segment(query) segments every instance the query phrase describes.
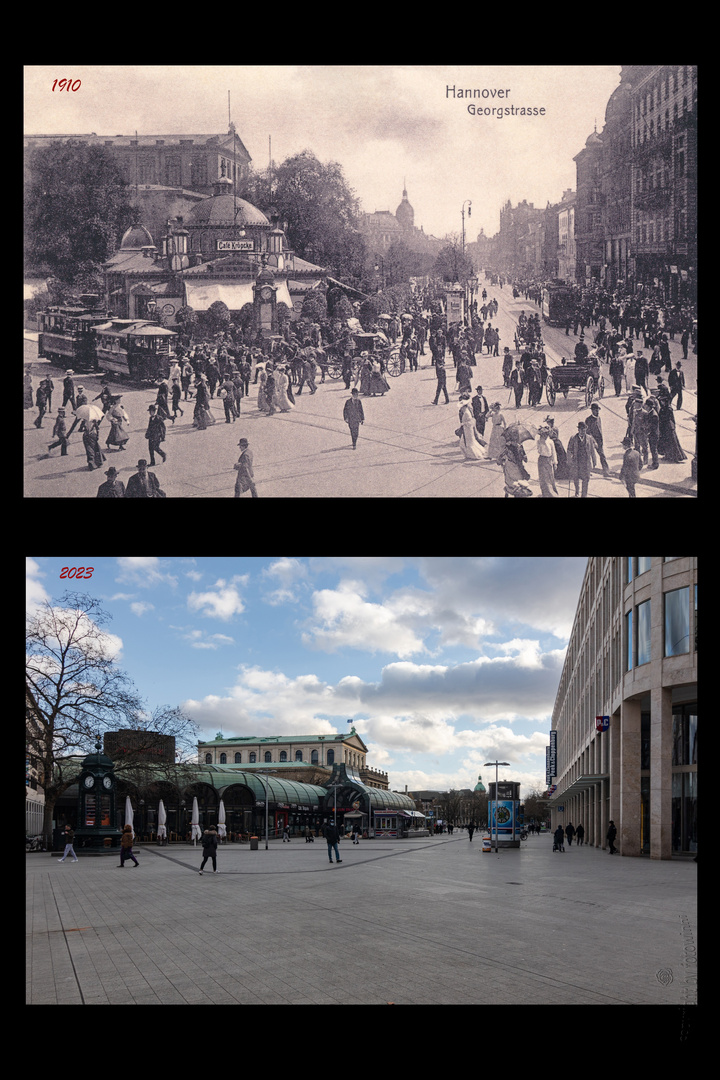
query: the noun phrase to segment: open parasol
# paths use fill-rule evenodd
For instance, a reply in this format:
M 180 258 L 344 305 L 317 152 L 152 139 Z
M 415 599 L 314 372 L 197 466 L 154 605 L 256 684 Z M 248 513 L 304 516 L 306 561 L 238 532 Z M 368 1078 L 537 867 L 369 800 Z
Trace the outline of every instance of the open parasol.
M 518 421 L 511 424 L 504 430 L 503 434 L 505 438 L 518 443 L 533 440 L 537 437 L 538 433 L 534 425 Z
M 85 404 L 78 407 L 75 411 L 75 416 L 84 421 L 101 420 L 104 415 L 103 410 L 99 407 L 93 404 Z

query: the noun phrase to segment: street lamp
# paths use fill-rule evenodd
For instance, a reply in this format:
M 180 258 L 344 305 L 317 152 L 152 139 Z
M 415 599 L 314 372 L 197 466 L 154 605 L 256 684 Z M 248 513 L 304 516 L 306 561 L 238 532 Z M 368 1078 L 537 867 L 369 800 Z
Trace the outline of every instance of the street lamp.
M 498 822 L 497 817 L 498 795 L 498 766 L 509 766 L 511 763 L 495 761 L 496 762 L 487 762 L 484 767 L 489 767 L 494 765 L 496 769 L 495 809 L 495 852 L 497 855 L 498 849 Z
M 463 256 L 465 253 L 465 205 L 468 204 L 468 217 L 472 216 L 471 215 L 471 207 L 472 203 L 471 200 L 465 200 L 462 205 L 461 211 L 462 219 L 462 248 Z

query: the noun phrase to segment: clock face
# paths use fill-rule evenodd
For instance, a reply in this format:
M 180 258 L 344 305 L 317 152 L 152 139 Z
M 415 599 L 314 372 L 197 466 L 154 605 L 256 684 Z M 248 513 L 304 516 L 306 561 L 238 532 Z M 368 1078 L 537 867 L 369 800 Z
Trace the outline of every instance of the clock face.
M 93 776 L 86 776 L 84 780 L 84 786 L 89 789 L 94 786 L 95 780 Z
M 273 293 L 272 289 L 268 287 L 263 287 L 260 294 L 263 300 L 268 301 L 272 299 Z
M 103 780 L 103 784 L 106 789 L 110 789 L 112 786 L 112 781 L 110 777 L 109 776 L 105 776 Z

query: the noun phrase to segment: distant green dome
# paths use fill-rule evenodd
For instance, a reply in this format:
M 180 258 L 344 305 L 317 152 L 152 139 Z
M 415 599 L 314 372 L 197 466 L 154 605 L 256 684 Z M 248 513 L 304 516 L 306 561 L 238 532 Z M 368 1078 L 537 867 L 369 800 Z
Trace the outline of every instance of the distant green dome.
M 482 784 L 481 780 L 481 776 L 479 773 L 478 780 L 478 784 L 474 787 L 474 792 L 479 793 L 486 793 L 486 787 Z

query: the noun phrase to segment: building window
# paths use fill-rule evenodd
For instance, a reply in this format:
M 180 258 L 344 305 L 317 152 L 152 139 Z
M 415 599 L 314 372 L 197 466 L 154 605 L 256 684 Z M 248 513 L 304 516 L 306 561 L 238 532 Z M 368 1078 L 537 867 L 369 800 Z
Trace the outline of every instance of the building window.
M 638 637 L 637 660 L 638 666 L 650 662 L 651 658 L 651 601 L 646 601 L 645 603 L 638 605 L 637 611 L 638 615 Z
M 236 754 L 235 752 L 234 760 L 236 764 L 242 763 L 241 762 L 241 753 L 237 752 Z
M 637 570 L 638 576 L 645 572 L 649 571 L 651 567 L 651 557 L 638 557 L 638 566 Z
M 327 765 L 333 765 L 335 760 L 334 750 L 330 750 L 327 752 L 326 761 Z
M 665 593 L 665 656 L 667 657 L 689 652 L 690 617 L 689 606 L 689 588 L 685 587 Z
M 303 754 L 301 750 L 299 750 L 295 752 L 295 760 L 298 761 L 302 761 L 303 759 Z
M 314 764 L 318 764 L 318 751 L 314 749 L 311 753 L 311 763 Z
M 269 763 L 272 761 L 271 751 L 266 751 L 264 754 L 264 762 Z
M 627 664 L 626 670 L 629 671 L 633 669 L 633 648 L 632 644 L 633 628 L 632 624 L 633 620 L 633 614 L 631 609 L 626 615 Z
M 631 583 L 633 579 L 633 557 L 627 557 L 627 584 Z
M 226 753 L 221 753 L 220 758 L 220 764 L 226 764 L 227 762 L 227 757 Z
M 212 755 L 208 752 L 205 756 L 205 763 L 208 764 L 212 764 Z
M 672 766 L 697 765 L 697 704 L 682 706 L 675 706 L 673 712 L 673 737 Z
M 281 751 L 280 754 L 280 759 L 278 759 L 282 762 L 287 762 L 287 752 L 285 751 Z
M 249 756 L 249 763 L 256 763 L 257 759 L 257 757 L 255 752 L 251 752 Z

